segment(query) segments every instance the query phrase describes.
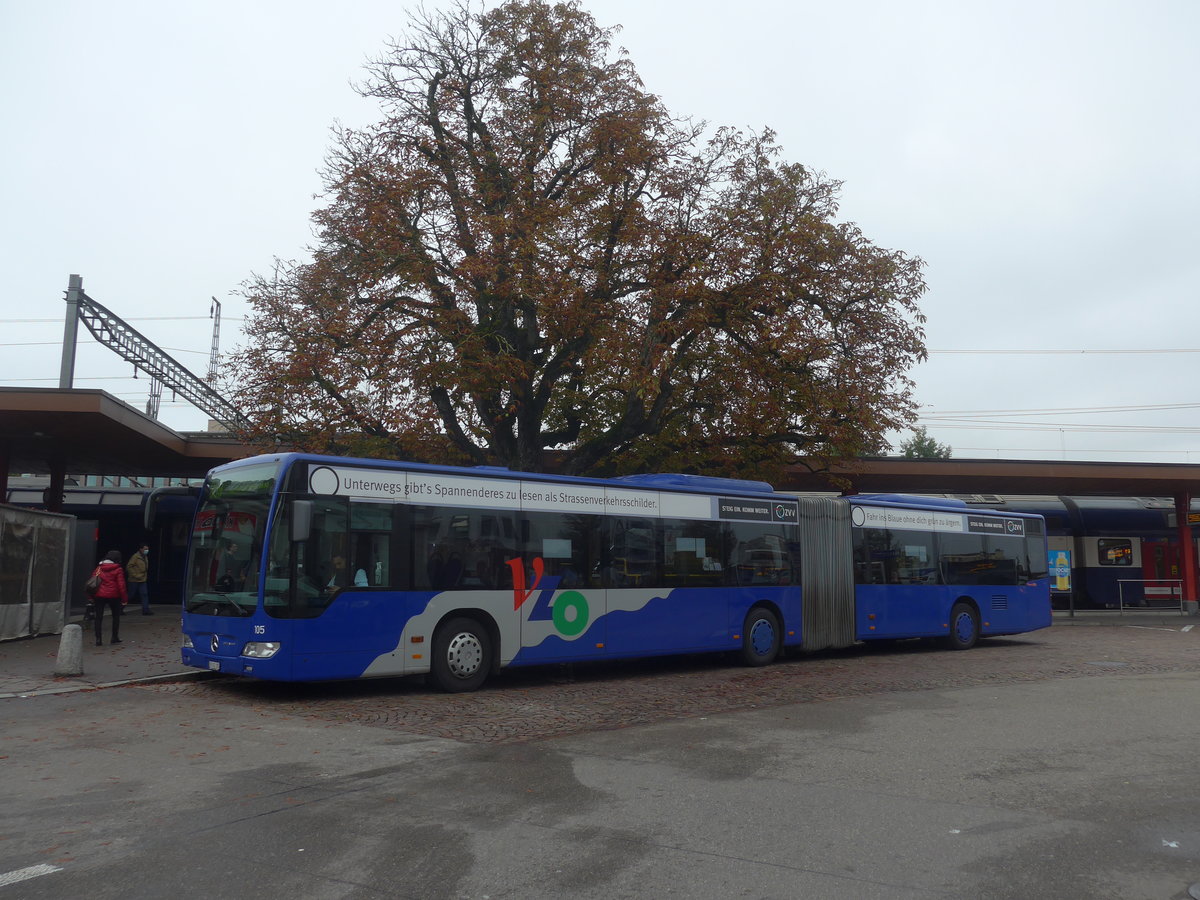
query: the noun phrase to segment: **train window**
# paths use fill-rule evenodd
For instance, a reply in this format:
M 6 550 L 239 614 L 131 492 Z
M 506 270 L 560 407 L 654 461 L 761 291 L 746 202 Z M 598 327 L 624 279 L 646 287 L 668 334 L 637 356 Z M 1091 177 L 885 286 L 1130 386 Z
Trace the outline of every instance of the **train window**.
M 1132 542 L 1127 539 L 1113 539 L 1099 538 L 1097 544 L 1099 562 L 1100 566 L 1131 566 L 1133 557 Z

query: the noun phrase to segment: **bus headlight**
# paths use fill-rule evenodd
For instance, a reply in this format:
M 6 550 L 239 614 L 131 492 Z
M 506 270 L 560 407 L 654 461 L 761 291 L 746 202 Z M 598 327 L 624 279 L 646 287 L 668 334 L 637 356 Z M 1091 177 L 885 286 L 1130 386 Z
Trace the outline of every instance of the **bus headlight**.
M 260 659 L 267 659 L 272 657 L 279 651 L 281 644 L 278 642 L 249 642 L 243 648 L 242 655 L 246 657 Z
M 182 638 L 182 642 L 181 647 L 187 649 L 194 649 L 194 645 L 192 639 L 190 635 L 184 634 Z

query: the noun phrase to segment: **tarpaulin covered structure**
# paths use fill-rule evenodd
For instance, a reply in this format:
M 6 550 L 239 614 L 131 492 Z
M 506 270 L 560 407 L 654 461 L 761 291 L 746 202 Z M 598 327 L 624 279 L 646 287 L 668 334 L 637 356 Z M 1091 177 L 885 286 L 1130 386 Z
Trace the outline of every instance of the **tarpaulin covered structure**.
M 67 573 L 69 569 L 75 517 L 0 504 L 0 641 L 33 635 L 61 633 L 69 616 Z

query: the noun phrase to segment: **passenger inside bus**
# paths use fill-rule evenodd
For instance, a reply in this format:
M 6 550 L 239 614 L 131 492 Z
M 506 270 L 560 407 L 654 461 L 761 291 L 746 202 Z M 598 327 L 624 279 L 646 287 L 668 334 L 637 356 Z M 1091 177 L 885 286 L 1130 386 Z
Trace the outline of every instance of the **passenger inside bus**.
M 240 558 L 237 544 L 230 539 L 225 544 L 217 559 L 214 583 L 214 587 L 217 592 L 226 593 L 240 591 L 245 577 L 246 563 Z
M 366 535 L 356 536 L 352 569 L 354 573 L 352 584 L 356 587 L 367 587 L 371 584 L 368 573 L 373 569 L 370 537 Z
M 331 593 L 347 586 L 346 560 L 341 554 L 336 554 L 332 557 L 328 571 L 328 576 L 324 588 L 327 592 Z

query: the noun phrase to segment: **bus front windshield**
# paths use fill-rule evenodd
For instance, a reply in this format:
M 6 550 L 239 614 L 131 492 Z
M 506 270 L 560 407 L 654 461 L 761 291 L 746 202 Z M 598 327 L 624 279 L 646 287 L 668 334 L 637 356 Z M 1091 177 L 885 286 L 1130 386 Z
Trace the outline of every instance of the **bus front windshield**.
M 185 609 L 192 613 L 231 616 L 249 616 L 258 608 L 257 591 L 262 558 L 263 538 L 278 467 L 272 464 L 237 467 L 214 473 L 206 484 L 193 528 L 190 544 Z

